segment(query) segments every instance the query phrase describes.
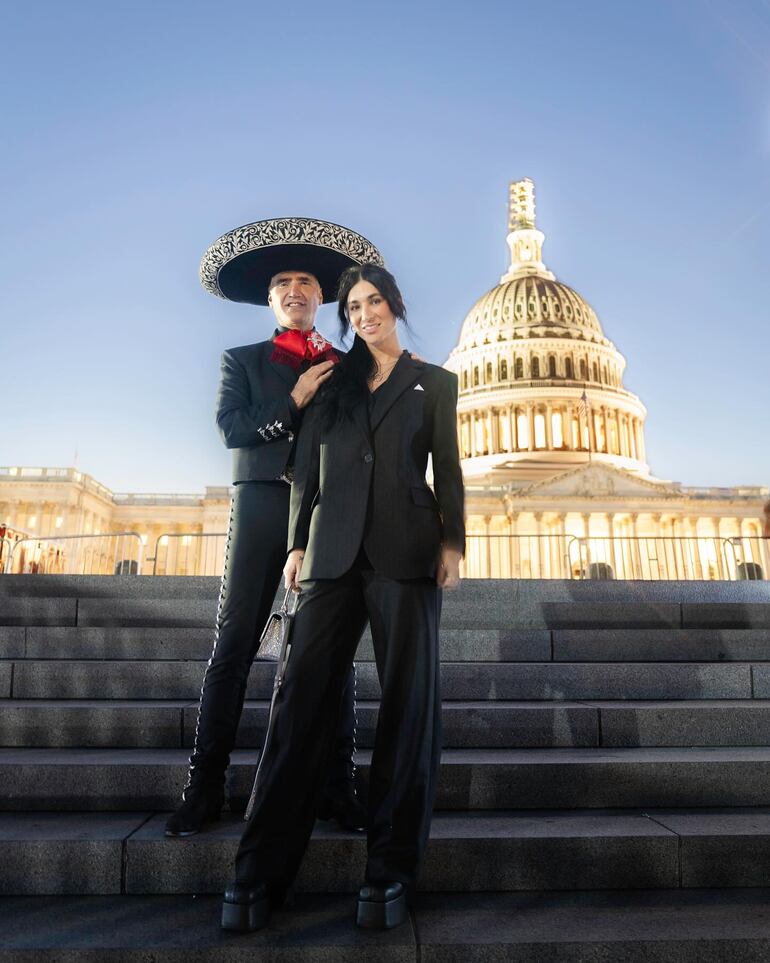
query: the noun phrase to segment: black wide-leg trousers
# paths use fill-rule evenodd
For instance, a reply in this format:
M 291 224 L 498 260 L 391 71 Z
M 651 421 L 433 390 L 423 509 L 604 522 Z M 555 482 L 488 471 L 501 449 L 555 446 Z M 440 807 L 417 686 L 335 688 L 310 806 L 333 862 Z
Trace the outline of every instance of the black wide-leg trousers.
M 348 672 L 365 622 L 369 618 L 382 693 L 369 784 L 368 856 L 365 877 L 368 882 L 399 881 L 407 885 L 414 883 L 429 832 L 441 751 L 441 712 L 438 643 L 441 593 L 432 579 L 395 581 L 357 564 L 342 579 L 310 581 L 302 591 L 291 638 L 292 646 L 285 677 L 275 706 L 271 739 L 261 766 L 254 807 L 236 856 L 236 880 L 243 885 L 263 882 L 279 893 L 295 878 L 311 833 L 325 769 L 331 754 Z
M 188 785 L 219 785 L 223 783 L 243 707 L 249 672 L 257 650 L 260 636 L 271 610 L 281 578 L 286 556 L 290 487 L 284 482 L 242 482 L 235 486 L 230 515 L 221 590 L 217 614 L 215 644 L 204 677 L 194 747 L 191 757 Z M 354 681 L 352 668 L 345 678 L 342 708 L 327 771 L 330 789 L 351 777 L 354 742 Z

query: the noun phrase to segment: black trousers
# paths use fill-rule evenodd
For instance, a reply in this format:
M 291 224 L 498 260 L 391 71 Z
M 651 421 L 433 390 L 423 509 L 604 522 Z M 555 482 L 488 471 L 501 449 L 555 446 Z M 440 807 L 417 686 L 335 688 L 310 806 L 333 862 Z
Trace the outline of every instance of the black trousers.
M 314 824 L 316 802 L 322 788 L 324 771 L 333 748 L 345 683 L 362 628 L 369 618 L 382 693 L 369 784 L 368 856 L 365 877 L 368 882 L 399 881 L 409 886 L 415 880 L 429 831 L 441 750 L 441 712 L 438 643 L 441 593 L 432 579 L 398 581 L 386 578 L 358 563 L 342 579 L 311 581 L 303 590 L 295 619 L 290 658 L 275 710 L 273 736 L 260 772 L 254 810 L 245 830 L 236 858 L 236 880 L 243 885 L 264 882 L 278 893 L 290 885 L 298 870 Z
M 236 485 L 231 507 L 223 576 L 217 615 L 215 645 L 204 676 L 194 747 L 190 760 L 188 786 L 223 784 L 242 711 L 248 678 L 261 633 L 272 607 L 285 563 L 290 489 L 286 482 L 247 482 Z M 352 668 L 345 680 L 342 708 L 327 771 L 330 790 L 352 777 L 352 757 L 354 746 L 354 678 Z

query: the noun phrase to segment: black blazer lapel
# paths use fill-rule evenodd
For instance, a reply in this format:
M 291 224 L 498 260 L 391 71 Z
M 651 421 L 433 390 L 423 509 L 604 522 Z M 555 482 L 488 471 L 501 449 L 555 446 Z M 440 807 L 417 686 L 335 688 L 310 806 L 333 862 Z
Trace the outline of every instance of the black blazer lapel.
M 366 405 L 362 405 L 356 404 L 353 408 L 352 414 L 354 422 L 360 430 L 368 443 L 371 444 L 371 434 L 372 430 L 370 424 L 369 417 L 369 413 Z
M 397 399 L 407 390 L 411 388 L 423 373 L 424 367 L 422 362 L 415 361 L 405 352 L 398 361 L 393 371 L 386 381 L 378 391 L 370 418 L 371 431 L 374 432 Z
M 283 379 L 288 384 L 293 388 L 295 386 L 300 374 L 288 364 L 272 361 L 268 354 L 268 362 L 271 368 L 279 374 Z M 270 350 L 272 354 L 272 346 Z

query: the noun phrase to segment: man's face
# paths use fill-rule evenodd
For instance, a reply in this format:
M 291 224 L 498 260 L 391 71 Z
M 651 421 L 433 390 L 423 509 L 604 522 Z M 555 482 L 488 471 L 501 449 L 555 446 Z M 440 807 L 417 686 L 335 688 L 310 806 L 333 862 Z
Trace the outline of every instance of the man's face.
M 302 330 L 310 330 L 313 326 L 315 315 L 319 306 L 322 302 L 322 292 L 318 281 L 312 274 L 298 271 L 278 272 L 271 280 L 268 301 L 278 322 L 283 327 Z

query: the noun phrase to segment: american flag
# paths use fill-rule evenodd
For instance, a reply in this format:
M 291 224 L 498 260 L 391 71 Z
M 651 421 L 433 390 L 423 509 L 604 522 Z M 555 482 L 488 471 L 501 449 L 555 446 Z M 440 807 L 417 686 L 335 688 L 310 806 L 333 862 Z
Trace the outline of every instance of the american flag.
M 585 390 L 581 396 L 580 401 L 578 407 L 578 413 L 580 417 L 587 416 L 590 406 Z

